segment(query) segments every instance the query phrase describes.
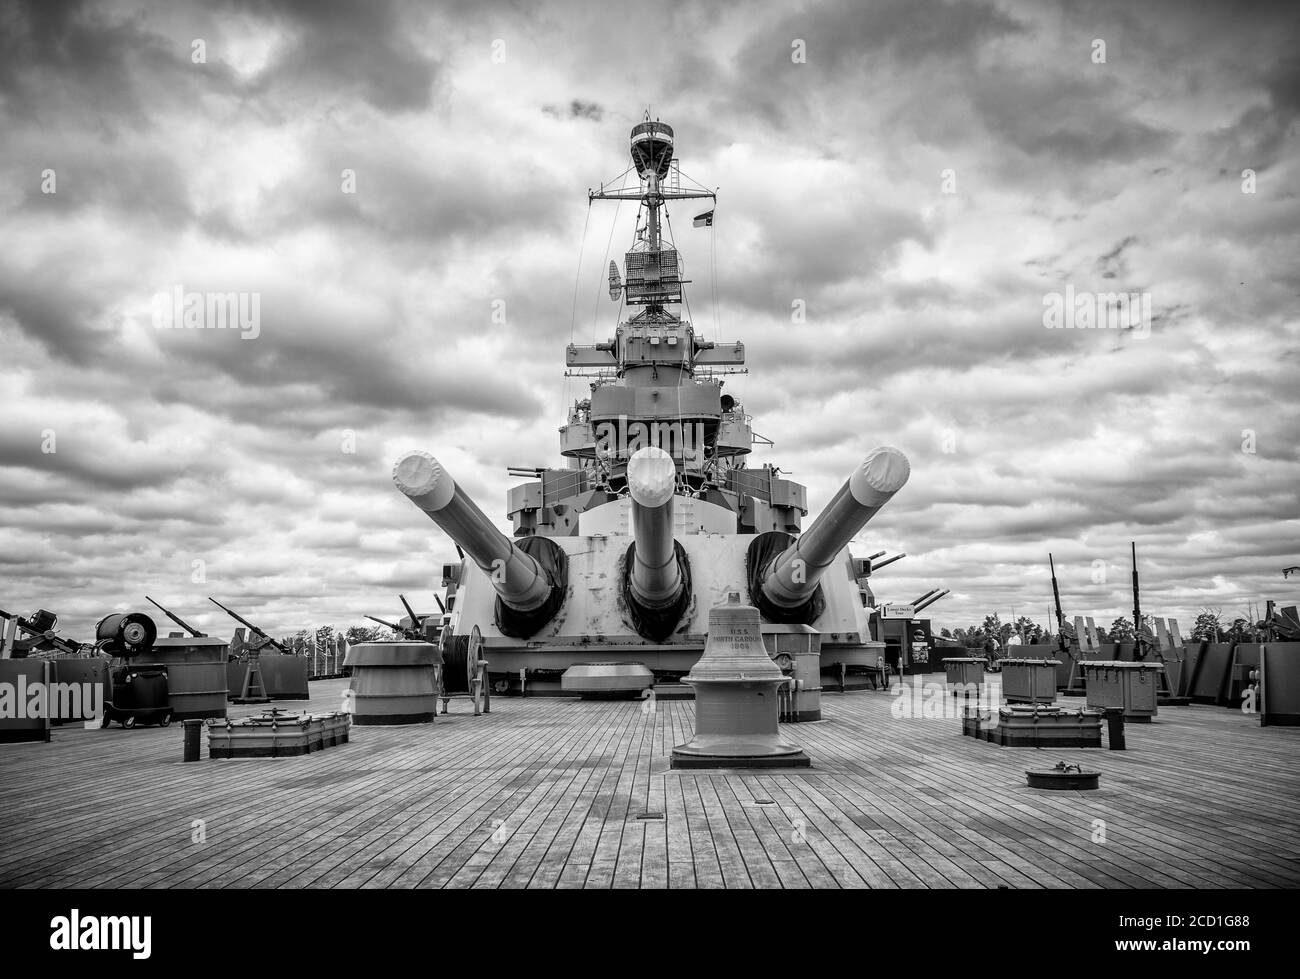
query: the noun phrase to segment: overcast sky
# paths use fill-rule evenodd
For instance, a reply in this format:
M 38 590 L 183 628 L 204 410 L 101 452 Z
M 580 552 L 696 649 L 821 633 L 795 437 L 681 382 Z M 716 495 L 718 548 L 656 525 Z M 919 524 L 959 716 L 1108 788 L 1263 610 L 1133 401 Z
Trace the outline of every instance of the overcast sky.
M 605 296 L 605 267 L 629 245 L 631 209 L 587 202 L 586 191 L 626 169 L 628 130 L 647 109 L 675 127 L 682 171 L 720 193 L 714 230 L 692 229 L 690 204 L 670 210 L 690 278 L 691 317 L 708 338 L 745 340 L 751 373 L 728 383 L 774 446 L 755 453 L 806 484 L 814 513 L 871 446 L 893 443 L 911 457 L 912 481 L 861 535 L 856 553 L 907 551 L 872 582 L 880 600 L 907 601 L 938 585 L 953 593 L 931 609 L 936 627 L 965 625 L 992 611 L 1048 617 L 1047 552 L 1055 553 L 1067 614 L 1129 615 L 1128 541 L 1138 540 L 1144 611 L 1177 617 L 1186 632 L 1202 605 L 1244 615 L 1247 602 L 1300 598 L 1281 568 L 1300 563 L 1300 152 L 1300 17 L 1294 4 L 941 2 L 475 4 L 301 2 L 4 4 L 0 30 L 0 608 L 60 612 L 64 634 L 85 639 L 95 618 L 157 597 L 202 628 L 227 635 L 233 625 L 203 599 L 210 593 L 276 633 L 400 614 L 398 590 L 427 610 L 451 542 L 391 486 L 391 463 L 409 447 L 433 451 L 505 530 L 506 466 L 560 465 L 557 430 L 582 384 L 563 377 L 564 345 L 611 336 L 618 308 Z M 175 291 L 257 294 L 260 331 L 157 329 L 153 296 Z M 1045 297 L 1066 291 L 1147 294 L 1147 329 L 1045 329 Z

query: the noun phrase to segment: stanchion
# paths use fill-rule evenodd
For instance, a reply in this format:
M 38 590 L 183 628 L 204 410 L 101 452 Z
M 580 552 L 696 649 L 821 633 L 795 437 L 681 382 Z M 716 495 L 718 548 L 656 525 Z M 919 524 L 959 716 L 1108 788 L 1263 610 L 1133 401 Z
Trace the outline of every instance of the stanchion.
M 195 762 L 201 759 L 201 736 L 204 724 L 203 719 L 188 719 L 183 721 L 184 735 L 184 747 L 183 762 Z
M 1108 727 L 1108 749 L 1113 750 L 1125 750 L 1125 725 L 1123 708 L 1106 710 L 1106 715 Z

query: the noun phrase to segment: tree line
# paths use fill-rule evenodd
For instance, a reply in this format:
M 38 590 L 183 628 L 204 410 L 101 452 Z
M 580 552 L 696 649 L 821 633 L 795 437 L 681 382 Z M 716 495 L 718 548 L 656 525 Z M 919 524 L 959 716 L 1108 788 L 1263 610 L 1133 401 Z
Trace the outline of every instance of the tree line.
M 383 626 L 369 626 L 353 625 L 340 633 L 350 646 L 367 642 L 401 640 L 402 636 Z M 278 637 L 278 641 L 290 649 L 294 649 L 299 641 L 305 642 L 314 640 L 317 648 L 322 648 L 335 642 L 339 633 L 334 627 L 326 625 L 313 630 L 302 629 L 295 633 Z
M 1024 616 L 1020 616 L 1013 622 L 1002 622 L 996 613 L 985 617 L 982 624 L 957 629 L 942 628 L 940 638 L 956 641 L 970 648 L 986 648 L 992 644 L 1004 649 L 1011 636 L 1016 635 L 1024 645 L 1050 642 L 1050 634 L 1039 624 Z M 1205 640 L 1217 642 L 1246 642 L 1257 641 L 1259 628 L 1246 617 L 1237 617 L 1228 625 L 1224 625 L 1222 609 L 1202 608 L 1195 621 L 1189 637 L 1193 640 Z M 1098 639 L 1103 642 L 1132 642 L 1136 635 L 1132 619 L 1120 616 L 1107 627 L 1097 626 Z M 1144 621 L 1150 629 L 1149 617 L 1143 616 Z

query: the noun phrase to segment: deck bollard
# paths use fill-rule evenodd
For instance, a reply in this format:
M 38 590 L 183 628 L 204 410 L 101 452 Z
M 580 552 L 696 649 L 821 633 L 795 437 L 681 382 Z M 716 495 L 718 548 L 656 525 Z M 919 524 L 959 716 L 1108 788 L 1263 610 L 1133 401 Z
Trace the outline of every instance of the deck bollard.
M 1108 726 L 1108 749 L 1113 750 L 1125 750 L 1124 713 L 1122 708 L 1106 710 L 1106 715 Z
M 200 760 L 201 754 L 201 734 L 204 724 L 203 719 L 188 719 L 183 721 L 184 735 L 184 749 L 183 762 L 195 762 Z

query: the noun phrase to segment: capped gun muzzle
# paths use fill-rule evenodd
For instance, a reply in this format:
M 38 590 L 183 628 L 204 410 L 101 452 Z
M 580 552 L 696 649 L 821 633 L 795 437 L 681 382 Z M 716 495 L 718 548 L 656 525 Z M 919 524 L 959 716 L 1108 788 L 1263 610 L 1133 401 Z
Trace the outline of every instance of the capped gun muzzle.
M 627 468 L 633 542 L 627 553 L 624 591 L 636 629 L 643 637 L 656 641 L 666 638 L 676 627 L 690 600 L 690 570 L 685 550 L 675 541 L 673 530 L 673 504 L 676 480 L 676 469 L 672 456 L 661 448 L 647 445 L 631 455 Z
M 633 595 L 643 604 L 654 608 L 670 603 L 681 589 L 681 577 L 674 551 L 673 522 L 673 503 L 676 469 L 672 457 L 660 447 L 644 447 L 632 455 L 627 466 L 627 480 L 631 502 L 632 534 L 635 542 L 631 587 Z

